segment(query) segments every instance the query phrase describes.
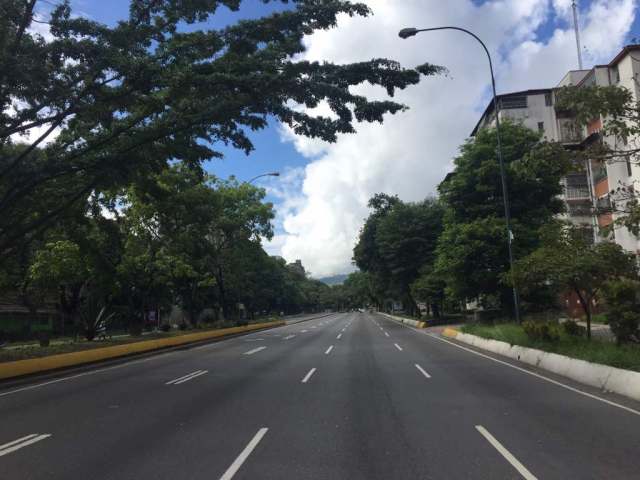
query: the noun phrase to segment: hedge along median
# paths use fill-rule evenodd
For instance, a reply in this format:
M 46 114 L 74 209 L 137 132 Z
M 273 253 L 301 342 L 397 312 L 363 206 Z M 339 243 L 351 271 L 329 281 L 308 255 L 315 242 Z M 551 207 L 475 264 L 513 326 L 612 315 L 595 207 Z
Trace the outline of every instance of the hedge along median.
M 424 328 L 427 326 L 427 322 L 423 321 L 414 320 L 396 316 L 380 312 L 383 315 L 393 320 L 418 328 Z
M 578 382 L 610 392 L 616 393 L 632 399 L 640 401 L 640 372 L 613 367 L 540 350 L 507 343 L 502 341 L 487 339 L 450 328 L 445 328 L 442 335 L 481 349 L 513 359 L 571 379 Z
M 160 339 L 149 340 L 107 347 L 54 355 L 45 357 L 22 360 L 0 363 L 0 379 L 7 379 L 35 373 L 43 372 L 126 356 L 176 346 L 257 330 L 285 325 L 285 321 L 275 321 L 236 327 L 188 334 Z

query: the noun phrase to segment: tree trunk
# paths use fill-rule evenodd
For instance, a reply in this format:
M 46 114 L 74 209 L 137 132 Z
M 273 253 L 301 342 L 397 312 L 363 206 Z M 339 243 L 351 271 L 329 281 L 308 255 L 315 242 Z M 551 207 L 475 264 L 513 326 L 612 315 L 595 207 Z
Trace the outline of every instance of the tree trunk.
M 578 297 L 579 302 L 585 314 L 587 323 L 587 339 L 591 341 L 591 304 L 590 300 L 584 298 L 580 290 L 576 288 L 574 290 Z

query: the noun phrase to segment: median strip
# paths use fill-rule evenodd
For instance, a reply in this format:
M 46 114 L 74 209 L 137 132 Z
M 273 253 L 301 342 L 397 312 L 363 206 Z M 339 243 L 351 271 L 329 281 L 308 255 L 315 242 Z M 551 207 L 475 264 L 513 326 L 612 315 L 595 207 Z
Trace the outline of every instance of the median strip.
M 0 445 L 0 457 L 8 454 L 30 445 L 31 445 L 52 436 L 49 434 L 39 434 L 31 434 L 21 438 L 5 444 Z
M 537 480 L 537 478 L 523 465 L 490 433 L 481 425 L 476 425 L 475 427 L 496 450 L 519 472 L 524 479 L 529 480 Z
M 252 439 L 245 448 L 221 477 L 220 476 L 220 480 L 231 480 L 246 460 L 262 439 L 269 429 L 265 427 L 259 429 Z
M 181 335 L 158 339 L 129 343 L 108 347 L 98 348 L 37 358 L 0 363 L 0 379 L 5 379 L 81 365 L 168 348 L 249 332 L 256 330 L 285 325 L 283 321 L 276 321 L 249 325 Z

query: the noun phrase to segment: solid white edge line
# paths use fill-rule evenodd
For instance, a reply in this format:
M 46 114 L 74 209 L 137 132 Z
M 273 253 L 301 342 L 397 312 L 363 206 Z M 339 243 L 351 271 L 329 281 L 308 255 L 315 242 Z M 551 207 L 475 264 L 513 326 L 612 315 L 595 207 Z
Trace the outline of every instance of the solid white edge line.
M 476 425 L 475 427 L 485 438 L 526 480 L 537 480 L 537 478 L 523 465 L 490 433 L 481 425 Z
M 169 385 L 187 378 L 202 372 L 202 370 L 197 370 L 181 377 L 171 380 L 165 383 L 165 385 Z
M 404 350 L 396 343 L 394 343 L 394 346 L 400 351 Z
M 174 385 L 178 385 L 194 379 L 198 377 L 208 373 L 208 372 L 206 369 L 205 371 L 201 371 L 200 373 L 193 375 L 187 378 L 174 383 Z
M 333 345 L 331 345 L 325 352 L 325 354 L 329 354 L 332 350 L 333 349 Z
M 314 367 L 308 372 L 302 380 L 301 383 L 307 383 L 308 381 L 315 372 L 316 370 L 316 368 Z
M 427 378 L 431 378 L 431 375 L 424 370 L 419 364 L 415 364 L 415 367 Z
M 220 480 L 231 480 L 267 432 L 269 428 L 263 427 L 258 430 L 258 431 L 240 454 L 226 471 L 220 478 Z
M 7 443 L 2 445 L 0 445 L 0 451 L 10 447 L 15 444 L 20 443 L 34 437 L 39 435 L 36 432 L 35 434 L 31 434 L 13 441 Z
M 45 439 L 51 436 L 51 434 L 42 434 L 36 437 L 15 445 L 11 447 L 1 450 L 0 451 L 0 457 L 6 455 L 22 448 L 30 445 Z
M 263 350 L 267 348 L 266 346 L 262 346 L 243 353 L 243 355 L 251 355 L 258 352 Z
M 421 331 L 413 327 L 399 323 L 400 326 L 410 329 L 418 333 L 445 343 L 473 354 L 514 369 L 573 392 L 601 402 L 613 407 L 615 407 L 636 415 L 640 416 L 640 411 L 617 403 L 590 393 L 575 388 L 545 376 L 514 365 L 508 362 L 497 359 L 458 344 L 443 338 L 435 334 Z

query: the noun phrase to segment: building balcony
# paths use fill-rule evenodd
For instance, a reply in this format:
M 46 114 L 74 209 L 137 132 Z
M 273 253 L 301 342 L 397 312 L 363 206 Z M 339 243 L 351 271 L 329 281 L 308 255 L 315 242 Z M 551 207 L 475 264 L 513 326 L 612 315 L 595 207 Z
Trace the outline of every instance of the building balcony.
M 558 118 L 557 123 L 559 138 L 560 143 L 571 144 L 575 144 L 580 143 L 583 139 L 583 134 L 581 126 L 572 118 Z
M 588 186 L 584 185 L 585 186 L 569 186 L 565 187 L 565 199 L 569 201 L 574 200 L 590 200 L 590 194 Z

